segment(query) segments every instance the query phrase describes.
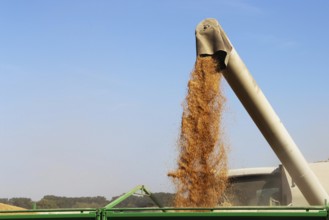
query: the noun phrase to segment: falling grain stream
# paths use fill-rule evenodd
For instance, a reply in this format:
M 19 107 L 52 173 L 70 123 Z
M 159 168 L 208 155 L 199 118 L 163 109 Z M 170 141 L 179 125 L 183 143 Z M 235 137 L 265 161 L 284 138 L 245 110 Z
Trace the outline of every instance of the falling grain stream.
M 226 147 L 223 142 L 222 135 L 223 134 L 221 125 L 223 105 L 225 101 L 220 87 L 222 76 L 219 65 L 214 56 L 199 56 L 196 61 L 195 66 L 188 83 L 188 93 L 185 99 L 181 125 L 181 132 L 178 142 L 179 154 L 177 164 L 177 169 L 167 174 L 172 178 L 176 188 L 176 195 L 174 203 L 175 207 L 213 207 L 219 204 L 219 202 L 227 185 L 227 166 Z

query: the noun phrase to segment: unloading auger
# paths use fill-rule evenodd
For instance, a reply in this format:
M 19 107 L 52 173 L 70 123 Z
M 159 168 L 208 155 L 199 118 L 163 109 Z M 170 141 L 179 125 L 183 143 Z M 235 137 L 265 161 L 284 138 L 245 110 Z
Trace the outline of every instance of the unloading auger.
M 299 188 L 310 205 L 322 205 L 329 200 L 328 194 L 324 189 L 318 179 L 310 168 L 304 157 L 268 101 L 234 48 L 219 23 L 214 19 L 206 19 L 199 23 L 196 29 L 197 56 L 215 56 L 221 64 L 220 66 L 225 68 L 222 72 L 225 78 L 267 141 L 292 178 Z
M 104 207 L 96 208 L 58 209 L 5 210 L 0 212 L 0 220 L 192 220 L 294 220 L 329 220 L 329 205 L 323 202 L 328 199 L 328 195 L 319 182 L 309 167 L 301 153 L 267 100 L 235 50 L 220 26 L 216 20 L 212 19 L 207 19 L 199 24 L 196 31 L 198 56 L 215 56 L 220 63 L 220 67 L 225 67 L 223 73 L 226 79 L 260 130 L 307 199 L 312 206 L 302 207 L 284 206 L 256 206 L 252 207 L 246 206 L 227 206 L 191 208 L 187 207 L 181 208 L 163 207 L 144 186 L 139 186 L 130 191 Z M 149 196 L 157 207 L 133 208 L 121 208 L 117 206 L 120 203 L 137 192 Z

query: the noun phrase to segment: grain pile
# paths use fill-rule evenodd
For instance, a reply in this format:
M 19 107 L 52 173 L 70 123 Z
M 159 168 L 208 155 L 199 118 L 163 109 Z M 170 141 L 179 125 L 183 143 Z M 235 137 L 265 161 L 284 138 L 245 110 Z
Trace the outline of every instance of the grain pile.
M 176 170 L 167 174 L 172 178 L 176 188 L 176 195 L 174 203 L 176 207 L 215 207 L 219 202 L 227 185 L 227 167 L 226 148 L 222 141 L 222 134 L 221 123 L 224 98 L 220 86 L 222 76 L 218 62 L 211 56 L 197 58 L 193 72 L 192 71 L 188 85 L 188 93 L 185 99 L 184 108 L 182 117 L 180 137 L 178 141 L 179 152 L 178 165 Z
M 6 204 L 2 203 L 0 203 L 0 211 L 3 210 L 1 211 L 8 210 L 26 210 L 23 208 L 19 207 Z

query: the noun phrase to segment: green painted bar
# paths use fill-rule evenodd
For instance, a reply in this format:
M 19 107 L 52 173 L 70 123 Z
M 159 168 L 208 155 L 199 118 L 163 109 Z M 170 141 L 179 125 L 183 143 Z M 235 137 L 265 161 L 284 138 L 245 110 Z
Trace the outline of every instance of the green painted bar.
M 0 220 L 22 220 L 26 219 L 35 220 L 47 219 L 58 220 L 77 220 L 81 219 L 86 220 L 97 220 L 97 215 L 99 215 L 99 211 L 96 209 L 63 209 L 41 210 L 37 210 L 34 209 L 30 210 L 8 211 L 0 211 Z
M 5 211 L 0 211 L 0 220 L 26 220 L 24 219 L 35 220 L 47 219 L 56 220 L 137 220 L 218 220 L 299 220 L 329 220 L 328 213 L 328 208 L 324 207 L 251 207 L 223 207 L 219 208 L 212 208 L 208 209 L 198 208 L 129 208 L 122 209 L 120 208 L 104 209 L 84 209 L 42 210 Z

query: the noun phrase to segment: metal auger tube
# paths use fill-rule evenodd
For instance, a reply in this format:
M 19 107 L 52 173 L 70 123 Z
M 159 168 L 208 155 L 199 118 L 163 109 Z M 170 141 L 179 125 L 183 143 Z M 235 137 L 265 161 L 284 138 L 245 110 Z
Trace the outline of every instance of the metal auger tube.
M 228 39 L 225 33 L 215 19 L 206 19 L 199 24 L 196 29 L 197 53 L 199 56 L 219 54 L 219 62 L 223 63 L 225 67 L 223 74 L 228 83 L 235 93 L 261 132 L 292 178 L 299 188 L 310 205 L 324 205 L 325 201 L 329 201 L 329 196 L 309 166 L 307 162 L 297 146 L 259 87 L 253 78 L 242 60 Z

